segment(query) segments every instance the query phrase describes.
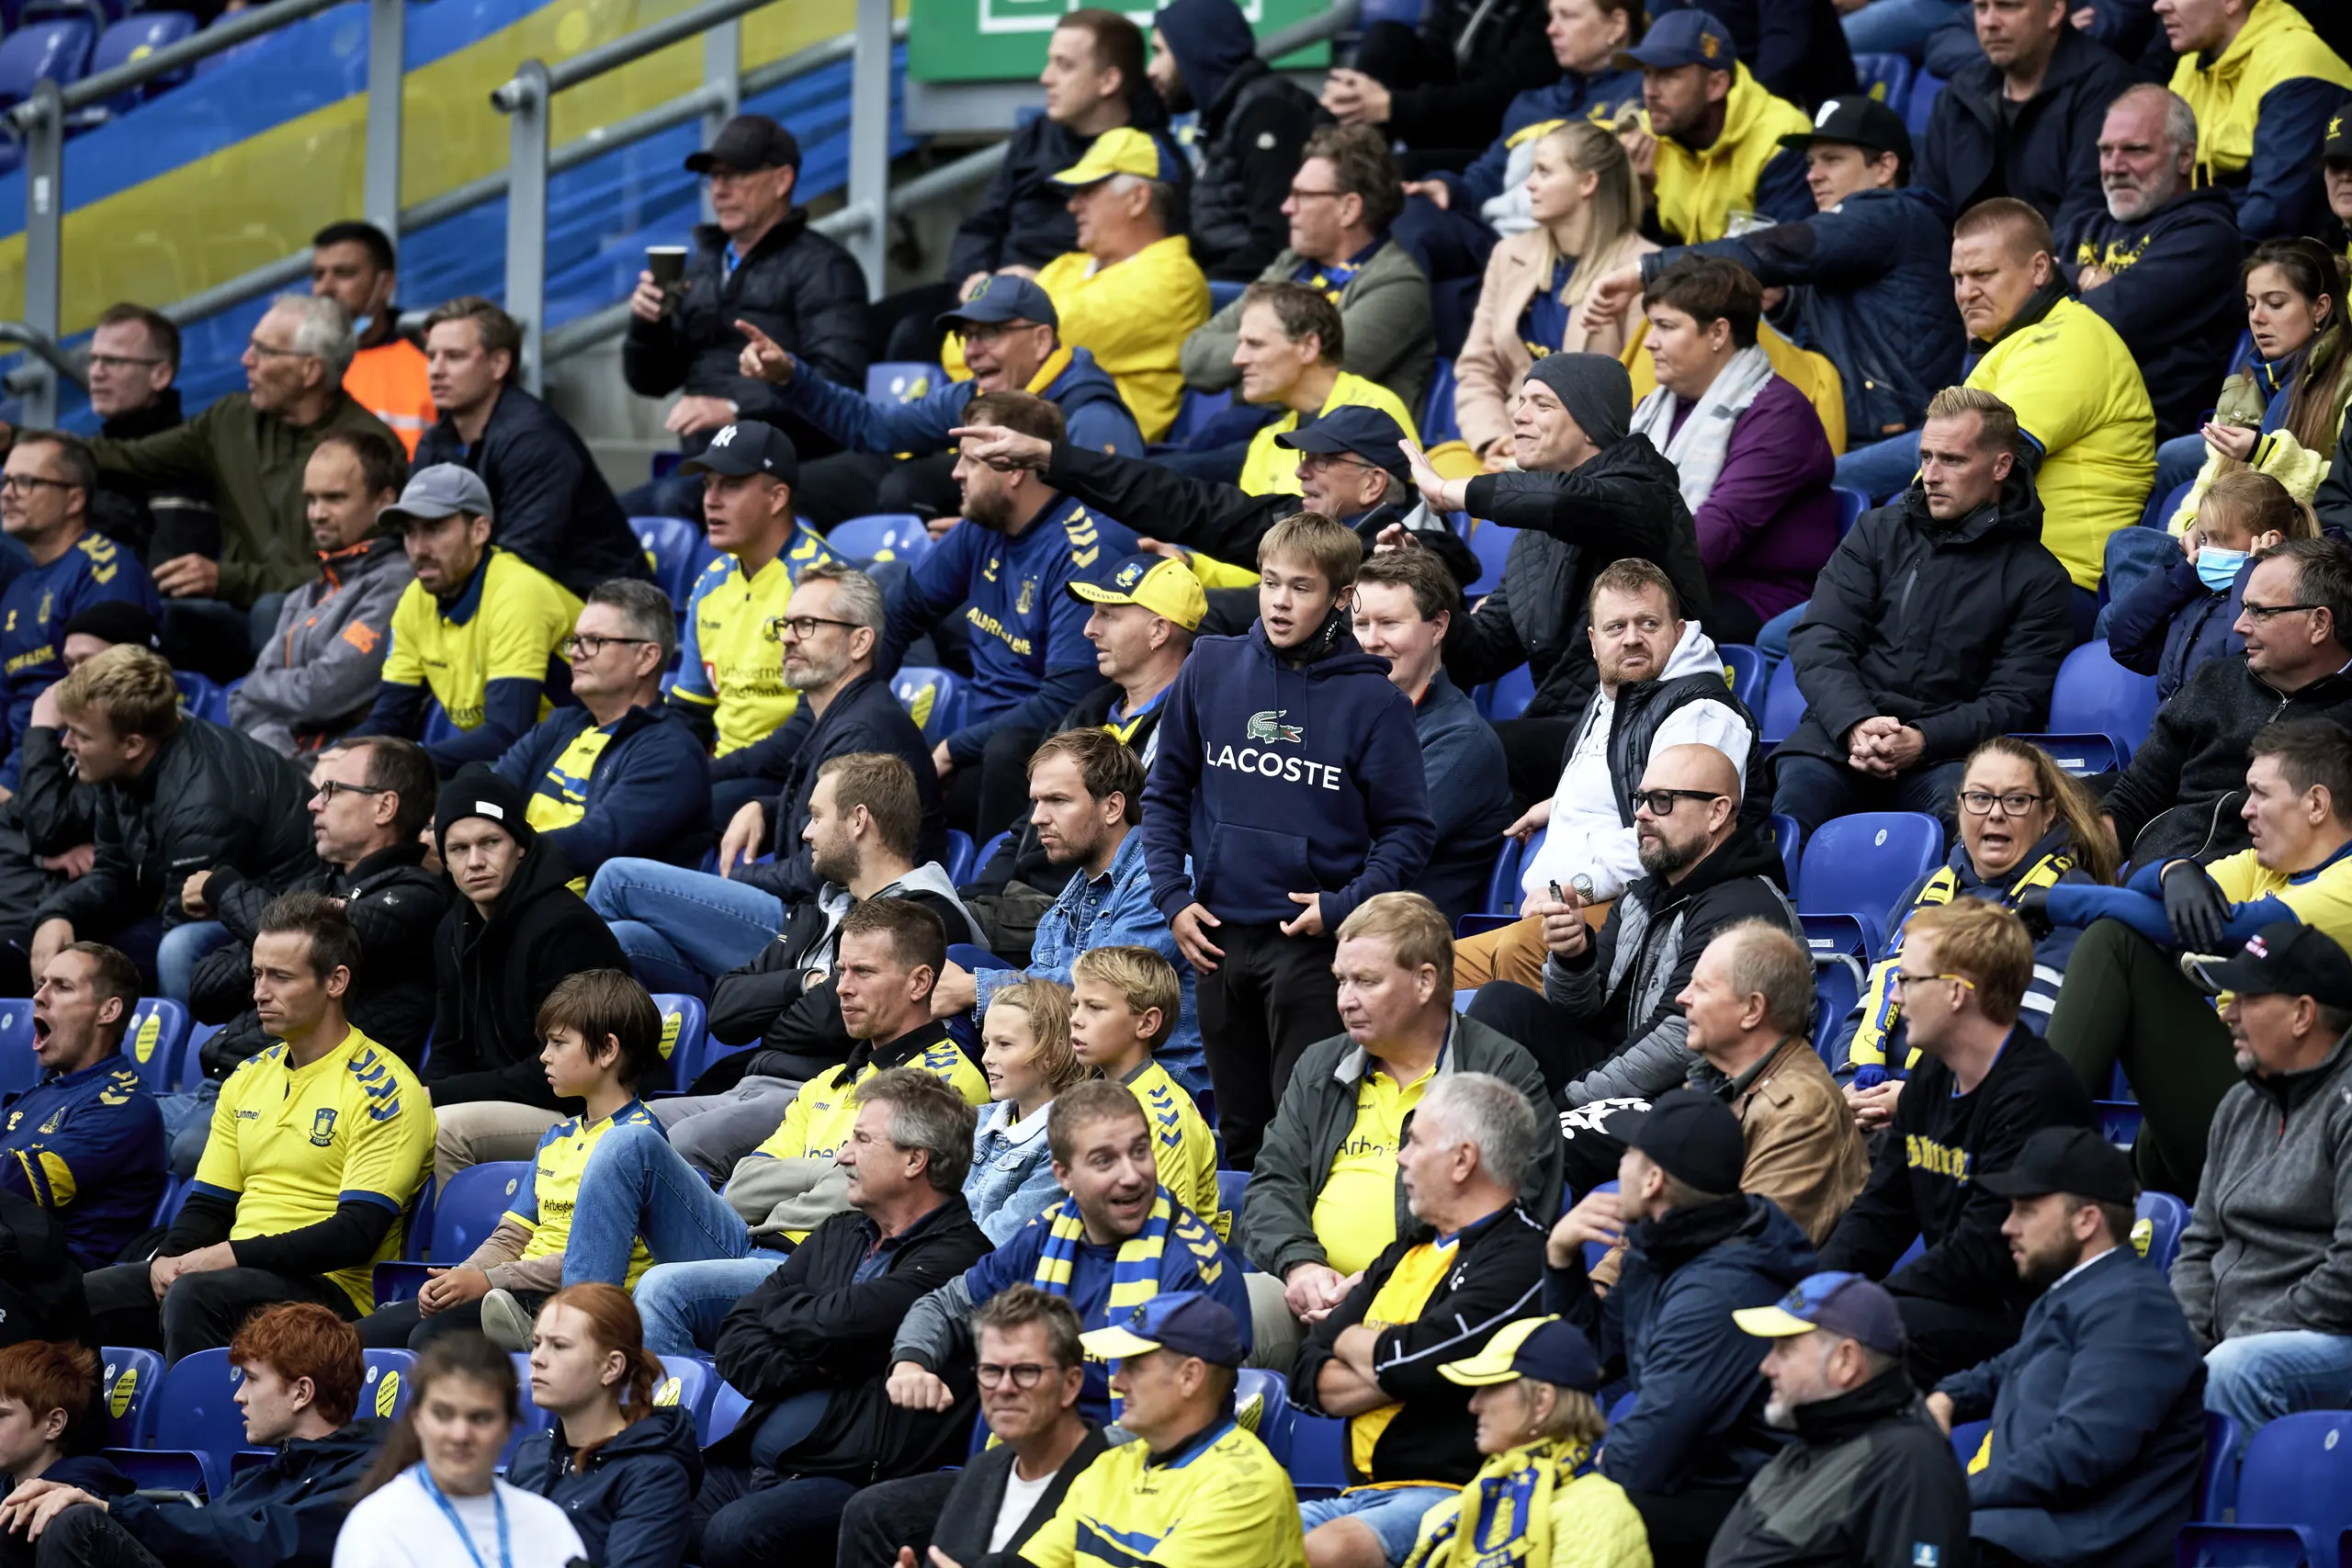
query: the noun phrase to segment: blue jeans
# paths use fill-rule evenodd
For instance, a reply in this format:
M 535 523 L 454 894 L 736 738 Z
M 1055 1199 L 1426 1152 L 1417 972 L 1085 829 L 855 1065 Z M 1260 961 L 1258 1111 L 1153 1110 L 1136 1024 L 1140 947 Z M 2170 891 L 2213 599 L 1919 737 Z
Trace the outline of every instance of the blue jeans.
M 1853 54 L 1885 53 L 1904 55 L 1917 64 L 1928 37 L 1945 26 L 1967 20 L 1971 13 L 1967 0 L 1871 0 L 1860 9 L 1844 15 L 1840 23 Z
M 156 964 L 159 990 L 163 996 L 184 1004 L 188 1000 L 194 966 L 205 954 L 231 940 L 227 927 L 217 920 L 197 920 L 183 924 L 164 932 L 157 945 Z
M 683 869 L 652 860 L 624 857 L 605 862 L 589 886 L 587 902 L 611 927 L 639 980 L 652 991 L 684 993 L 707 1000 L 711 981 L 752 959 L 782 931 L 786 912 L 781 900 L 771 894 L 705 873 Z
M 163 1094 L 155 1097 L 166 1136 L 168 1154 L 167 1168 L 172 1176 L 193 1178 L 209 1138 L 209 1133 L 220 1085 L 207 1078 L 189 1092 Z
M 732 1305 L 763 1283 L 786 1260 L 786 1255 L 756 1248 L 747 1256 L 691 1262 L 659 1263 L 640 1277 L 632 1293 L 643 1322 L 646 1348 L 661 1355 L 687 1354 L 713 1349 L 718 1326 Z
M 1415 1545 L 1422 1517 L 1430 1508 L 1458 1495 L 1454 1488 L 1441 1486 L 1403 1486 L 1385 1490 L 1360 1488 L 1333 1498 L 1303 1501 L 1299 1505 L 1303 1530 L 1310 1532 L 1321 1525 L 1340 1518 L 1354 1518 L 1369 1528 L 1380 1541 L 1385 1562 L 1392 1568 L 1403 1563 Z
M 2343 1408 L 2352 1404 L 2352 1337 L 2299 1329 L 2233 1337 L 2216 1346 L 2207 1356 L 2206 1408 L 2233 1417 L 2245 1438 L 2273 1419 L 2301 1410 Z
M 1837 486 L 1863 491 L 1875 504 L 1903 491 L 1918 470 L 1919 432 L 1914 430 L 1852 450 L 1837 459 L 1834 481 Z M 1883 5 L 1895 0 L 1879 0 Z
M 594 1281 L 619 1284 L 625 1278 L 635 1241 L 641 1236 L 656 1262 L 690 1262 L 745 1257 L 752 1247 L 743 1219 L 668 1144 L 656 1126 L 631 1124 L 610 1129 L 594 1149 L 580 1179 L 572 1224 L 564 1251 L 564 1286 Z

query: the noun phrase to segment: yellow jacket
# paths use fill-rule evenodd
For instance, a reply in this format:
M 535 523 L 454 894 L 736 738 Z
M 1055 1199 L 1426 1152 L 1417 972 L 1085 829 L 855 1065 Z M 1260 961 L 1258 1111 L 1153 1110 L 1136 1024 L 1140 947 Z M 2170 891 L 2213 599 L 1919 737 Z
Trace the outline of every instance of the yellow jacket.
M 2043 453 L 2035 486 L 2044 507 L 2042 543 L 2065 566 L 2077 587 L 2095 590 L 2102 575 L 2104 541 L 2114 530 L 2137 524 L 2155 473 L 2154 413 L 2138 366 L 2120 338 L 2103 318 L 2072 298 L 2060 298 L 2038 322 L 2013 330 L 1981 357 L 1965 384 L 1996 394 L 2013 409 L 2021 429 Z
M 1659 228 L 1677 243 L 1698 243 L 1725 237 L 1732 210 L 1754 209 L 1758 178 L 1766 164 L 1780 152 L 1779 138 L 1783 134 L 1810 132 L 1813 121 L 1801 108 L 1772 95 L 1751 76 L 1744 64 L 1735 64 L 1722 133 L 1709 148 L 1694 152 L 1670 138 L 1657 138 L 1655 160 L 1655 198 Z
M 2311 77 L 2352 90 L 2352 69 L 2315 33 L 2301 13 L 2285 0 L 2257 0 L 2236 38 L 2207 65 L 2195 55 L 2179 56 L 2169 86 L 2193 108 L 2199 130 L 2198 169 L 2206 183 L 2223 183 L 2245 171 L 2252 157 L 2261 98 L 2283 82 Z
M 1252 494 L 1299 494 L 1303 492 L 1295 472 L 1298 453 L 1275 446 L 1276 437 L 1297 429 L 1299 415 L 1295 410 L 1258 432 L 1252 439 L 1238 481 L 1241 489 Z M 1399 399 L 1385 386 L 1342 370 L 1337 377 L 1329 395 L 1316 412 L 1318 419 L 1345 405 L 1362 405 L 1378 409 L 1395 419 L 1406 436 L 1419 443 L 1419 435 L 1413 418 Z
M 1041 267 L 1035 279 L 1055 304 L 1062 344 L 1085 348 L 1113 378 L 1147 441 L 1159 440 L 1174 422 L 1182 390 L 1179 357 L 1185 338 L 1211 314 L 1207 282 L 1182 236 L 1172 236 L 1150 244 L 1129 258 L 1100 269 L 1087 252 L 1065 253 Z M 944 347 L 943 363 L 953 379 L 969 379 L 958 336 L 950 335 Z

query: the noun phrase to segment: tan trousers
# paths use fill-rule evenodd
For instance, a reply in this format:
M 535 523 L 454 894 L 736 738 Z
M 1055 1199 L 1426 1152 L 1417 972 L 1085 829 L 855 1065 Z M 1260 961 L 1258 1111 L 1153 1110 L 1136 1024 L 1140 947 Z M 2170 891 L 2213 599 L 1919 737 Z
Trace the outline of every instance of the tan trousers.
M 557 1112 L 518 1103 L 489 1101 L 435 1107 L 435 1176 L 443 1188 L 456 1173 L 475 1165 L 495 1161 L 532 1159 L 541 1137 L 562 1119 Z
M 1547 952 L 1543 942 L 1541 917 L 1528 916 L 1506 926 L 1459 941 L 1454 945 L 1454 986 L 1460 989 L 1471 989 L 1495 980 L 1506 980 L 1540 992 L 1543 987 L 1542 973 Z M 1588 922 L 1596 931 L 1601 926 L 1613 901 L 1589 904 L 1584 911 Z

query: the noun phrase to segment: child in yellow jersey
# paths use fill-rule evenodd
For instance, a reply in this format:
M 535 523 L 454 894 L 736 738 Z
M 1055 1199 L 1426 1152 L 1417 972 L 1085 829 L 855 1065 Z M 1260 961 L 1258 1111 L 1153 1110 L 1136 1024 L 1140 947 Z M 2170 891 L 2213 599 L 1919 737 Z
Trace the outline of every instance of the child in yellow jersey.
M 1221 1208 L 1217 1186 L 1218 1151 L 1215 1136 L 1187 1092 L 1155 1061 L 1153 1053 L 1176 1029 L 1182 986 L 1174 967 L 1151 949 L 1138 946 L 1105 946 L 1083 951 L 1072 964 L 1071 1043 L 1079 1061 L 1101 1076 L 1130 1088 L 1144 1107 L 1154 1140 L 1161 1181 L 1179 1202 L 1212 1223 L 1221 1241 L 1230 1235 L 1231 1216 Z
M 414 1299 L 384 1303 L 359 1325 L 363 1343 L 371 1348 L 420 1348 L 436 1335 L 455 1328 L 481 1328 L 508 1349 L 527 1349 L 531 1317 L 541 1302 L 565 1283 L 566 1246 L 572 1230 L 581 1175 L 597 1144 L 615 1127 L 657 1124 L 638 1097 L 638 1085 L 661 1069 L 662 1014 L 641 985 L 622 971 L 597 968 L 567 976 L 551 990 L 537 1010 L 535 1031 L 545 1043 L 540 1058 L 555 1096 L 582 1104 L 579 1114 L 548 1129 L 493 1232 L 462 1261 L 434 1269 Z M 631 1286 L 653 1261 L 641 1240 L 631 1247 L 625 1276 L 607 1282 Z

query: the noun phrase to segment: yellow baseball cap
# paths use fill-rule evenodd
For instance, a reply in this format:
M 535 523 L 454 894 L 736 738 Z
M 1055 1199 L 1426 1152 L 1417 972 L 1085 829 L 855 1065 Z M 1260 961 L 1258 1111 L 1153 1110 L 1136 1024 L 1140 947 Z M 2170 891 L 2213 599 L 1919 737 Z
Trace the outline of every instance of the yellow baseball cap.
M 1123 174 L 1162 182 L 1173 182 L 1175 175 L 1167 150 L 1150 134 L 1131 127 L 1116 127 L 1099 135 L 1076 164 L 1051 176 L 1050 183 L 1068 188 L 1082 188 Z
M 1113 562 L 1096 573 L 1073 578 L 1067 586 L 1070 595 L 1086 603 L 1107 604 L 1137 604 L 1189 631 L 1197 631 L 1207 612 L 1204 592 L 1196 575 L 1182 562 L 1148 553 L 1140 553 Z

